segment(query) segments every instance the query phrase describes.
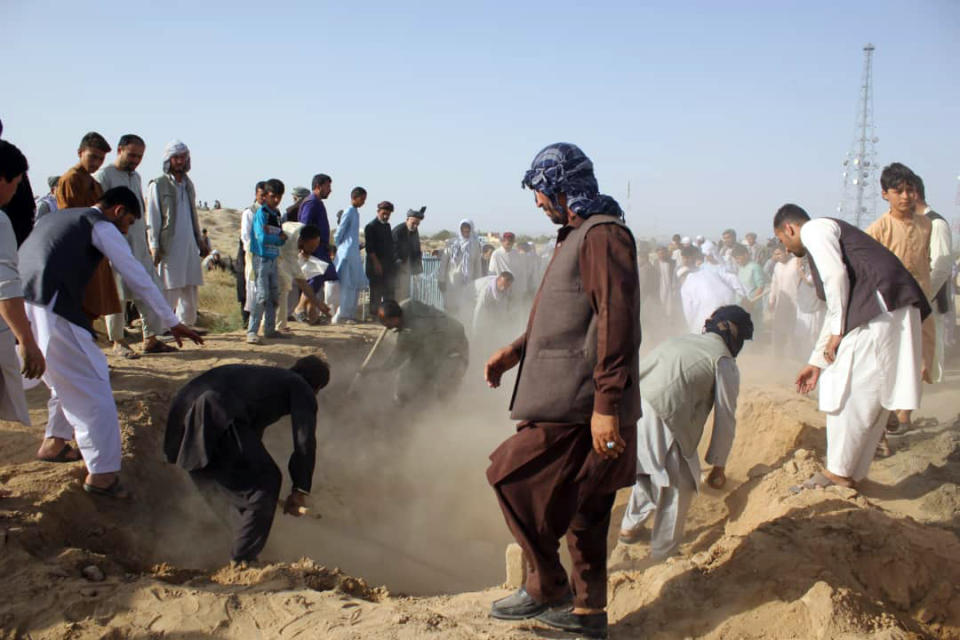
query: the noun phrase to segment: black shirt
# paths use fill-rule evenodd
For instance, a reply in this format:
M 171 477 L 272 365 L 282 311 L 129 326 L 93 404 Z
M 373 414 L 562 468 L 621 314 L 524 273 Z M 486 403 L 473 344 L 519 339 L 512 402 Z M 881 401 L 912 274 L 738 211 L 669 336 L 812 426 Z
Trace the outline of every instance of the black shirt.
M 317 402 L 313 390 L 304 378 L 289 369 L 251 365 L 224 365 L 210 370 L 187 383 L 175 396 L 168 417 L 164 442 L 164 451 L 168 462 L 175 463 L 189 471 L 203 469 L 217 459 L 216 453 L 223 437 L 228 437 L 232 430 L 250 430 L 261 439 L 266 428 L 286 415 L 291 415 L 294 449 L 287 466 L 295 489 L 310 491 L 315 463 Z
M 375 278 L 390 276 L 395 270 L 395 250 L 392 231 L 388 223 L 382 223 L 376 218 L 365 226 L 365 246 L 367 254 L 366 267 L 366 276 Z M 381 276 L 377 275 L 371 255 L 376 255 L 384 272 Z

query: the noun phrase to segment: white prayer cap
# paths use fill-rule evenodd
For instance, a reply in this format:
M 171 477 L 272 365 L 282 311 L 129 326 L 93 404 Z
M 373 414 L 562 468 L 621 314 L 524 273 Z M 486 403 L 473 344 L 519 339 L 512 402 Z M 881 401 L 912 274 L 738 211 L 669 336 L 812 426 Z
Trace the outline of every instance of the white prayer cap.
M 683 245 L 687 245 L 687 246 L 691 244 L 691 238 L 688 236 L 684 236 L 681 240 L 681 244 Z

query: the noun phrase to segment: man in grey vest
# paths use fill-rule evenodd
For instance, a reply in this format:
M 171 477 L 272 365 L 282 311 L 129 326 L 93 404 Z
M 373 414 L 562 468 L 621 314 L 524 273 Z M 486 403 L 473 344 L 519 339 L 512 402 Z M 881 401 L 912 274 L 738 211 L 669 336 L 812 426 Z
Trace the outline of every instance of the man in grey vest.
M 797 491 L 833 485 L 852 487 L 865 478 L 891 410 L 916 410 L 920 405 L 922 367 L 921 322 L 932 310 L 920 285 L 894 254 L 861 230 L 841 220 L 822 218 L 812 220 L 798 205 L 786 204 L 774 216 L 774 231 L 787 250 L 799 257 L 809 256 L 809 265 L 818 297 L 826 303 L 826 312 L 820 336 L 806 367 L 797 375 L 796 388 L 804 394 L 819 386 L 819 407 L 826 415 L 827 452 L 825 470 L 793 489 Z
M 194 186 L 187 174 L 192 166 L 188 147 L 181 141 L 173 140 L 163 150 L 163 174 L 149 183 L 147 225 L 149 248 L 160 279 L 163 291 L 168 303 L 183 324 L 195 325 L 197 317 L 197 297 L 198 287 L 203 284 L 201 259 L 206 256 L 196 209 L 196 195 Z
M 754 329 L 750 315 L 738 305 L 719 307 L 706 321 L 702 333 L 671 338 L 654 349 L 639 363 L 642 416 L 637 429 L 637 480 L 623 518 L 619 540 L 630 545 L 645 537 L 644 522 L 655 513 L 651 542 L 651 558 L 659 560 L 675 554 L 682 540 L 686 515 L 700 484 L 701 471 L 698 448 L 709 413 L 714 410 L 713 430 L 705 461 L 713 467 L 707 481 L 713 488 L 721 488 L 725 482 L 724 468 L 732 446 L 736 427 L 736 410 L 740 378 L 736 358 L 745 340 L 752 339 Z
M 116 498 L 130 496 L 119 482 L 122 454 L 120 428 L 105 356 L 96 344 L 90 317 L 83 309 L 84 293 L 99 264 L 105 257 L 138 297 L 151 307 L 179 343 L 188 338 L 199 344 L 203 339 L 179 322 L 142 266 L 133 256 L 123 236 L 140 213 L 140 203 L 135 194 L 126 187 L 117 187 L 102 194 L 94 207 L 66 209 L 40 219 L 18 252 L 26 311 L 36 340 L 46 359 L 47 367 L 42 379 L 50 389 L 49 416 L 44 440 L 37 455 L 42 460 L 54 462 L 73 462 L 82 459 L 87 471 L 83 486 L 88 493 Z M 76 439 L 80 454 L 67 443 Z
M 490 387 L 497 387 L 505 371 L 519 365 L 510 416 L 519 421 L 517 432 L 492 453 L 487 477 L 498 497 L 507 525 L 524 551 L 528 572 L 523 588 L 492 605 L 491 616 L 512 621 L 536 617 L 550 626 L 592 637 L 607 637 L 606 538 L 616 491 L 635 482 L 636 463 L 633 452 L 640 409 L 638 351 L 640 344 L 639 301 L 636 244 L 616 200 L 599 193 L 591 162 L 577 146 L 559 142 L 540 151 L 522 182 L 534 191 L 536 204 L 559 229 L 555 254 L 541 282 L 523 336 L 495 353 L 486 363 L 485 376 Z M 573 567 L 569 578 L 559 560 L 558 544 L 566 536 Z

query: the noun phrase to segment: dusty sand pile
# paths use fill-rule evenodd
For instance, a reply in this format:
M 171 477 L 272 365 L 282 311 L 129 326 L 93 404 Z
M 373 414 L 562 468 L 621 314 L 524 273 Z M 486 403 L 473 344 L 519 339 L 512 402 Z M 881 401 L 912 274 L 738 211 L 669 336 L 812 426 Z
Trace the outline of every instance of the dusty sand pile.
M 80 491 L 81 465 L 47 465 L 32 460 L 43 427 L 0 422 L 0 485 L 14 495 L 0 500 L 0 638 L 421 638 L 424 634 L 453 639 L 566 637 L 533 623 L 506 624 L 486 617 L 490 601 L 509 592 L 496 586 L 503 578 L 503 551 L 509 537 L 483 475 L 488 452 L 513 429 L 504 410 L 509 387 L 496 393 L 483 388 L 478 374 L 467 380 L 462 397 L 449 406 L 388 413 L 371 398 L 349 401 L 345 393 L 356 366 L 379 329 L 372 326 L 307 328 L 294 323 L 295 339 L 265 348 L 250 348 L 239 333 L 212 337 L 204 348 L 188 348 L 179 356 L 149 356 L 133 362 L 108 356 L 124 434 L 125 478 L 137 496 L 129 505 L 98 500 Z M 694 503 L 681 556 L 657 565 L 648 562 L 645 545 L 613 547 L 626 493 L 620 495 L 611 533 L 610 612 L 613 638 L 960 638 L 960 431 L 956 424 L 958 375 L 927 393 L 920 418 L 938 418 L 893 443 L 897 454 L 875 463 L 861 493 L 834 488 L 790 496 L 788 488 L 815 470 L 824 450 L 823 420 L 810 399 L 798 397 L 788 389 L 793 367 L 771 369 L 746 353 L 738 432 L 723 492 L 705 488 Z M 236 362 L 289 365 L 296 357 L 322 349 L 333 365 L 333 380 L 321 396 L 315 488 L 309 518 L 277 517 L 262 569 L 224 569 L 231 535 L 181 472 L 162 461 L 160 446 L 167 405 L 178 385 L 213 366 Z M 283 469 L 291 444 L 284 424 L 269 429 L 267 444 Z M 46 393 L 40 388 L 28 394 L 35 426 L 46 422 Z

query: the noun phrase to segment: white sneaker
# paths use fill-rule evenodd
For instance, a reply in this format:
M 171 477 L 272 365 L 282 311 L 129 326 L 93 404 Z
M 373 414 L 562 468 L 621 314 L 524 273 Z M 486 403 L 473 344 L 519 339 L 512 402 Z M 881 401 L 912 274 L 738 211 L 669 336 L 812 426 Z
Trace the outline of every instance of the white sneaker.
M 259 335 L 255 334 L 248 334 L 246 341 L 248 344 L 257 345 L 262 345 L 263 342 Z

